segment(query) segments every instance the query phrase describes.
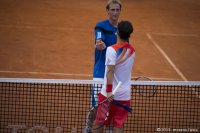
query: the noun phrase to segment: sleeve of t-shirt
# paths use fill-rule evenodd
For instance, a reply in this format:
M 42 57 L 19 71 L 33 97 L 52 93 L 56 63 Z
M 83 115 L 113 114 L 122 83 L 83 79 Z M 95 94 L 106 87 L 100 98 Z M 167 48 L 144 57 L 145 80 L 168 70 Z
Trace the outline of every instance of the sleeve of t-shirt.
M 102 27 L 104 26 L 98 23 L 95 27 L 95 40 L 96 40 L 100 39 L 105 40 L 105 35 L 103 31 L 104 28 Z
M 111 47 L 108 47 L 106 53 L 106 58 L 105 65 L 115 65 L 117 61 L 117 54 L 115 50 Z

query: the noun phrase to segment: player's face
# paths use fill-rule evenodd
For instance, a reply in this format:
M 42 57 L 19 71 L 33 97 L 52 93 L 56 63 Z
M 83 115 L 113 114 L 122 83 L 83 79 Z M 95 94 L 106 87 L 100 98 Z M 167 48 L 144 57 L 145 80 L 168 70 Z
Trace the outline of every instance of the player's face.
M 112 21 L 118 21 L 118 19 L 120 15 L 121 9 L 120 10 L 120 5 L 118 4 L 110 4 L 109 9 L 107 10 L 109 17 Z

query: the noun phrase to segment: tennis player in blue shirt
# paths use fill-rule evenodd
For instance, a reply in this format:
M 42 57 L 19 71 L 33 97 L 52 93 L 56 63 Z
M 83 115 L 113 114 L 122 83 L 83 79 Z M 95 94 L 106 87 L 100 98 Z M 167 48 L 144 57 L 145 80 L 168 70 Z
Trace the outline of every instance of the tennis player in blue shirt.
M 117 36 L 116 31 L 117 33 L 117 27 L 118 21 L 121 11 L 122 6 L 120 0 L 108 0 L 108 2 L 106 6 L 106 10 L 108 15 L 108 19 L 102 21 L 97 23 L 95 27 L 95 59 L 93 73 L 93 80 L 96 81 L 103 81 L 105 70 L 105 56 L 107 48 L 108 47 L 116 43 L 117 41 Z M 96 103 L 97 99 L 97 92 L 98 94 L 97 88 L 93 87 L 92 96 L 92 105 L 93 107 Z

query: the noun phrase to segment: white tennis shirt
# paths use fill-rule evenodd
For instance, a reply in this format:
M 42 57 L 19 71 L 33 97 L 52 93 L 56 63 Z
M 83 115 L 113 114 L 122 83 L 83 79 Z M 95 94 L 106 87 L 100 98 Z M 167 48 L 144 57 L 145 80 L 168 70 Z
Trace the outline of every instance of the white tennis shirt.
M 106 75 L 107 69 L 107 65 L 115 65 L 114 77 L 113 82 L 113 90 L 117 85 L 120 80 L 122 83 L 121 87 L 119 88 L 114 97 L 115 100 L 130 100 L 131 98 L 131 91 L 130 87 L 131 75 L 134 61 L 135 57 L 135 53 L 134 49 L 130 44 L 126 43 L 118 43 L 116 44 L 111 46 L 107 48 L 106 55 L 106 59 L 105 63 L 106 67 L 105 71 L 104 84 L 101 90 L 101 93 L 105 96 L 107 96 L 106 88 L 107 80 Z

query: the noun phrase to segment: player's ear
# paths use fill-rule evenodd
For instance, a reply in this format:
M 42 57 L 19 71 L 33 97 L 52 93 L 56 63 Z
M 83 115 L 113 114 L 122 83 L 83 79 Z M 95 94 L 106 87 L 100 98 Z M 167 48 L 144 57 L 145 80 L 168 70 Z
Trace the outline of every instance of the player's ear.
M 119 35 L 119 30 L 117 28 L 117 35 Z
M 106 9 L 106 12 L 109 13 L 109 9 Z
M 119 37 L 120 39 L 120 34 L 118 28 L 117 30 L 117 37 Z

